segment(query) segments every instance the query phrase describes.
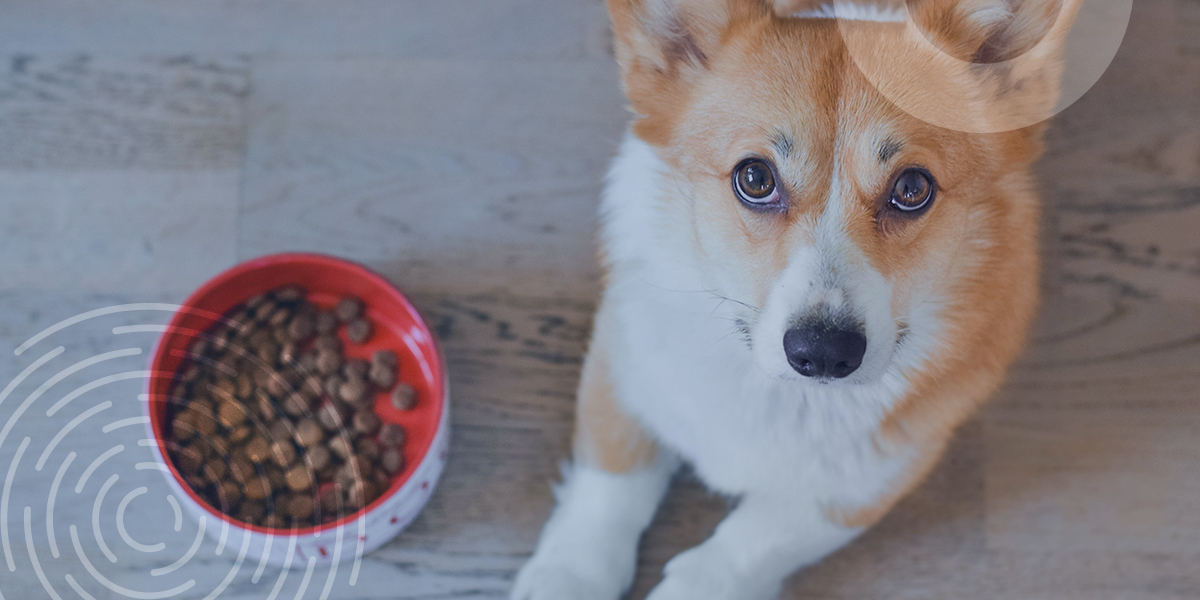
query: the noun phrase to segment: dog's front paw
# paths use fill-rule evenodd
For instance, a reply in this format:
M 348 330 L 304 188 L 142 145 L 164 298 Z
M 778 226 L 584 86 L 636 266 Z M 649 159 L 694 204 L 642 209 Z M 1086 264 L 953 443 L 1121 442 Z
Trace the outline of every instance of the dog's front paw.
M 585 575 L 567 564 L 555 564 L 535 558 L 525 565 L 519 572 L 509 600 L 617 600 L 623 591 L 619 582 L 603 581 L 596 577 Z
M 728 561 L 723 559 L 711 548 L 702 545 L 679 554 L 666 565 L 663 581 L 654 588 L 646 600 L 774 600 L 778 598 L 781 582 L 752 581 L 736 576 Z

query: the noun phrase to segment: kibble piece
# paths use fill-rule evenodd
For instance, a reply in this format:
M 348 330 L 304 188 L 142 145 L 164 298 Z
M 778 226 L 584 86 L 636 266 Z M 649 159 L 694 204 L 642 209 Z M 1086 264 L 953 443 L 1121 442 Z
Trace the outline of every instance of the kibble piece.
M 359 440 L 356 446 L 358 454 L 369 460 L 373 461 L 379 458 L 381 450 L 379 443 L 373 439 L 367 438 Z
M 222 425 L 231 429 L 239 426 L 245 422 L 247 417 L 245 407 L 235 401 L 225 401 L 220 404 L 218 411 L 218 418 Z
M 172 421 L 172 435 L 175 440 L 180 441 L 186 441 L 196 436 L 197 432 L 195 421 L 197 417 L 196 412 L 186 410 L 177 414 Z
M 345 363 L 342 369 L 342 373 L 346 379 L 366 379 L 370 368 L 370 363 L 362 359 L 351 359 Z
M 362 312 L 362 302 L 356 298 L 351 297 L 347 297 L 338 302 L 335 307 L 334 311 L 339 320 L 347 323 L 359 317 Z
M 266 509 L 261 503 L 253 502 L 247 502 L 241 505 L 238 515 L 238 519 L 244 522 L 252 524 L 256 524 L 260 523 L 266 513 Z
M 280 347 L 278 358 L 278 363 L 282 365 L 288 365 L 297 362 L 299 358 L 299 349 L 295 342 L 289 342 Z
M 270 331 L 273 342 L 277 345 L 282 345 L 288 343 L 291 339 L 285 327 L 279 326 L 271 329 Z
M 348 505 L 353 508 L 359 509 L 369 504 L 377 498 L 378 494 L 372 481 L 368 480 L 358 480 L 348 487 L 346 495 Z
M 315 322 L 315 326 L 317 334 L 323 336 L 332 334 L 336 331 L 339 324 L 339 320 L 333 312 L 327 311 L 323 311 L 317 315 Z
M 328 444 L 329 450 L 343 460 L 349 460 L 354 454 L 353 444 L 345 435 L 340 435 L 331 439 Z
M 296 492 L 300 492 L 311 489 L 314 481 L 313 476 L 307 465 L 299 464 L 289 469 L 286 475 L 286 480 L 289 488 Z
M 216 350 L 223 351 L 227 348 L 230 337 L 228 328 L 221 326 L 217 326 L 211 331 L 210 340 Z
M 211 409 L 205 407 L 201 404 L 193 403 L 193 407 L 189 409 L 195 412 L 194 422 L 198 433 L 203 436 L 210 436 L 216 433 L 217 425 L 217 420 L 212 414 Z
M 314 334 L 316 329 L 314 318 L 311 313 L 304 311 L 299 311 L 291 320 L 288 324 L 288 332 L 292 340 L 299 342 L 306 340 Z
M 407 436 L 405 431 L 401 425 L 394 423 L 386 423 L 380 429 L 378 439 L 381 444 L 386 447 L 397 447 L 403 445 L 406 440 Z
M 233 400 L 236 392 L 237 384 L 233 379 L 226 377 L 220 377 L 212 389 L 218 399 Z
M 340 377 L 336 375 L 330 375 L 324 380 L 323 389 L 325 395 L 332 399 L 340 398 L 339 389 L 344 380 Z
M 268 318 L 268 325 L 274 328 L 283 328 L 286 323 L 291 319 L 293 312 L 291 309 L 281 306 L 274 311 Z M 285 339 L 291 338 L 290 336 L 286 336 Z M 285 329 L 283 333 L 287 333 Z
M 252 434 L 252 430 L 250 426 L 244 424 L 230 431 L 229 436 L 229 441 L 235 444 L 243 442 Z
M 248 370 L 242 370 L 239 374 L 236 380 L 236 395 L 239 400 L 245 400 L 250 399 L 255 388 L 255 383 L 253 377 Z
M 341 408 L 332 402 L 326 402 L 318 409 L 317 416 L 317 420 L 326 431 L 334 432 L 341 428 L 344 421 L 344 413 Z
M 364 409 L 356 412 L 352 421 L 354 427 L 357 432 L 365 436 L 373 435 L 380 428 L 380 420 L 371 409 Z
M 273 340 L 269 340 L 268 342 L 256 347 L 254 353 L 261 362 L 269 367 L 273 367 L 274 365 L 278 364 L 278 360 L 281 353 L 281 345 Z
M 293 431 L 289 421 L 283 419 L 270 424 L 268 432 L 268 441 L 272 443 L 291 439 Z
M 341 342 L 339 338 L 333 335 L 325 335 L 317 338 L 314 344 L 314 348 L 320 352 L 335 352 L 340 354 L 342 350 Z
M 243 490 L 236 482 L 230 481 L 226 481 L 218 485 L 218 496 L 228 508 L 223 507 L 223 511 L 227 512 L 240 503 L 243 497 Z
M 241 357 L 239 352 L 230 352 L 225 354 L 218 359 L 214 367 L 220 373 L 222 377 L 226 377 L 231 379 L 236 378 Z
M 346 459 L 346 462 L 338 470 L 336 474 L 336 480 L 346 488 L 352 482 L 372 477 L 373 473 L 373 467 L 371 462 L 365 457 L 357 455 L 352 455 Z
M 271 343 L 272 339 L 270 330 L 263 328 L 258 328 L 251 333 L 248 337 L 248 345 L 251 347 L 257 348 L 265 345 Z
M 282 518 L 275 514 L 271 514 L 263 519 L 262 524 L 263 527 L 271 529 L 281 529 L 285 527 L 285 523 Z
M 184 476 L 184 479 L 190 488 L 203 494 L 209 483 L 203 478 L 196 475 L 190 474 Z
M 339 352 L 332 350 L 325 349 L 317 351 L 316 360 L 316 369 L 320 374 L 328 376 L 338 371 L 342 364 L 342 358 Z
M 281 469 L 273 465 L 269 465 L 264 469 L 266 474 L 267 480 L 272 488 L 279 490 L 286 487 L 286 479 L 285 472 Z
M 400 383 L 393 391 L 390 396 L 392 405 L 397 409 L 402 410 L 411 410 L 415 407 L 416 401 L 416 394 L 414 389 L 408 383 Z
M 239 457 L 232 460 L 229 465 L 229 474 L 234 480 L 244 485 L 248 484 L 252 480 L 258 476 L 252 464 L 248 459 Z
M 389 367 L 394 369 L 397 365 L 397 355 L 392 350 L 378 350 L 371 356 L 371 363 Z
M 271 374 L 267 382 L 266 389 L 269 394 L 276 398 L 281 398 L 288 392 L 290 386 L 282 374 L 276 372 Z
M 295 519 L 306 519 L 311 518 L 315 509 L 315 503 L 311 494 L 301 493 L 286 498 L 284 502 L 284 509 L 287 514 Z
M 256 324 L 260 326 L 264 325 L 278 307 L 278 303 L 272 299 L 268 299 L 259 306 L 253 311 L 253 314 Z
M 250 311 L 245 305 L 235 308 L 232 313 L 231 312 L 226 320 L 232 323 L 238 330 L 246 327 L 249 321 Z
M 228 472 L 228 465 L 223 458 L 217 458 L 206 462 L 203 468 L 203 472 L 210 482 L 220 485 Z
M 288 395 L 285 399 L 282 406 L 285 413 L 294 417 L 301 417 L 309 413 L 311 406 L 309 399 L 302 393 L 297 392 Z
M 308 448 L 316 445 L 323 441 L 325 432 L 319 423 L 315 420 L 311 418 L 306 418 L 299 423 L 296 428 L 296 440 L 302 446 Z
M 395 384 L 396 378 L 394 367 L 389 367 L 382 364 L 373 364 L 370 368 L 368 375 L 370 381 L 383 390 L 388 390 Z
M 295 462 L 296 456 L 296 451 L 294 445 L 288 440 L 274 442 L 271 447 L 270 459 L 281 467 L 287 468 Z
M 305 292 L 303 288 L 295 285 L 288 285 L 276 289 L 272 292 L 275 298 L 282 302 L 297 302 L 301 300 L 305 297 Z
M 306 375 L 301 380 L 299 385 L 301 393 L 311 400 L 319 397 L 322 392 L 322 384 L 321 379 L 315 376 Z
M 367 387 L 364 381 L 358 380 L 348 380 L 339 387 L 339 397 L 346 403 L 356 406 L 360 405 L 367 399 Z
M 271 421 L 275 419 L 277 415 L 274 405 L 270 397 L 265 391 L 260 389 L 256 391 L 255 397 L 257 410 L 260 417 L 266 421 Z
M 307 373 L 315 373 L 318 369 L 318 365 L 317 360 L 319 355 L 317 351 L 313 350 L 309 350 L 301 354 L 298 363 L 298 365 L 301 371 Z
M 323 472 L 332 462 L 332 456 L 330 450 L 325 446 L 315 446 L 307 449 L 305 456 L 306 461 L 313 470 L 319 473 Z
M 336 513 L 342 507 L 342 489 L 336 485 L 328 487 L 320 493 L 320 504 L 322 509 L 327 512 Z
M 353 321 L 347 325 L 347 337 L 352 341 L 359 344 L 365 343 L 371 336 L 373 332 L 373 327 L 370 321 L 365 319 L 360 318 Z
M 224 437 L 217 435 L 204 438 L 203 441 L 208 447 L 208 457 L 222 458 L 229 454 L 231 443 Z
M 209 349 L 210 345 L 208 341 L 204 339 L 196 339 L 191 345 L 189 349 L 190 353 L 197 356 L 206 355 Z
M 379 463 L 383 470 L 390 474 L 395 474 L 402 470 L 404 465 L 403 458 L 400 452 L 394 447 L 385 450 L 380 457 Z
M 185 474 L 198 472 L 203 465 L 204 457 L 204 452 L 199 448 L 195 446 L 186 446 L 178 449 L 175 453 L 176 467 Z
M 180 378 L 183 382 L 188 383 L 196 380 L 202 371 L 194 364 L 184 371 Z M 174 396 L 180 398 L 187 398 L 186 389 L 182 386 L 175 388 Z
M 382 495 L 392 486 L 392 475 L 383 469 L 377 469 L 375 473 L 375 482 L 377 491 Z
M 244 451 L 248 459 L 256 463 L 260 463 L 266 460 L 271 451 L 271 445 L 265 438 L 256 435 L 245 446 Z
M 245 306 L 247 309 L 252 311 L 264 303 L 267 299 L 267 295 L 262 293 L 254 295 L 245 302 Z

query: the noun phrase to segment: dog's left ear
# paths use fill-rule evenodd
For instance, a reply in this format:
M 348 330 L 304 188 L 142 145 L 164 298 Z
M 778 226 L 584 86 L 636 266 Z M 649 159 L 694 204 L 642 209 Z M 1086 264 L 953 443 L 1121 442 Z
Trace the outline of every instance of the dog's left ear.
M 703 76 L 714 53 L 719 50 L 722 37 L 740 19 L 769 15 L 770 4 L 756 0 L 607 0 L 613 26 L 616 55 L 627 95 L 640 118 L 634 128 L 643 139 L 652 143 L 664 143 L 669 130 L 668 119 L 660 118 L 662 113 L 683 104 L 681 96 L 689 92 L 696 79 Z
M 907 4 L 914 22 L 943 51 L 961 60 L 979 64 L 990 64 L 1012 60 L 1024 55 L 1044 40 L 1049 43 L 1044 48 L 1053 53 L 1060 53 L 1065 37 L 1079 9 L 1080 0 L 910 0 Z

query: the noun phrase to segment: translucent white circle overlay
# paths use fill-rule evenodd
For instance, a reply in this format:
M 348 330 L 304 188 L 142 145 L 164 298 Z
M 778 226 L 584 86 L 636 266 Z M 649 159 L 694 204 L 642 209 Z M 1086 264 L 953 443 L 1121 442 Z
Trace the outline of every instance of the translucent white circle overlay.
M 836 2 L 824 9 L 836 19 L 850 55 L 869 82 L 895 105 L 916 118 L 935 126 L 970 133 L 997 133 L 1024 128 L 1049 119 L 1077 101 L 1096 84 L 1113 60 L 1124 38 L 1132 14 L 1132 0 L 1063 0 L 1058 20 L 1036 45 L 1012 59 L 995 63 L 971 63 L 942 52 L 923 33 L 905 6 L 895 6 L 895 27 L 904 28 L 902 42 L 916 49 L 921 71 L 917 74 L 890 61 L 896 56 L 879 52 L 879 29 L 863 26 L 862 7 L 850 2 Z M 980 82 L 1003 80 L 1014 72 L 1027 73 L 1040 69 L 1040 74 L 1050 85 L 1061 78 L 1057 93 L 1018 93 L 979 102 L 963 85 L 965 74 Z M 1074 20 L 1069 18 L 1072 11 L 1077 11 Z

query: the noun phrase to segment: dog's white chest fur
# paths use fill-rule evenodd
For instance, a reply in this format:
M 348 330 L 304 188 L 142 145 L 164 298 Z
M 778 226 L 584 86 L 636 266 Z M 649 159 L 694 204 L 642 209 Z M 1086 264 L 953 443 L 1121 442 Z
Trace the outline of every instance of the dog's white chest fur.
M 662 207 L 665 166 L 650 147 L 630 135 L 611 171 L 604 199 L 604 244 L 615 267 L 605 300 L 616 319 L 618 349 L 612 358 L 613 379 L 626 410 L 643 422 L 652 433 L 688 460 L 711 488 L 731 494 L 772 487 L 814 486 L 835 478 L 839 490 L 849 481 L 879 482 L 895 465 L 879 459 L 872 448 L 872 436 L 896 394 L 884 386 L 866 387 L 853 394 L 779 379 L 760 371 L 734 323 L 735 315 L 751 310 L 712 293 L 688 246 L 688 224 L 663 222 L 678 217 Z

